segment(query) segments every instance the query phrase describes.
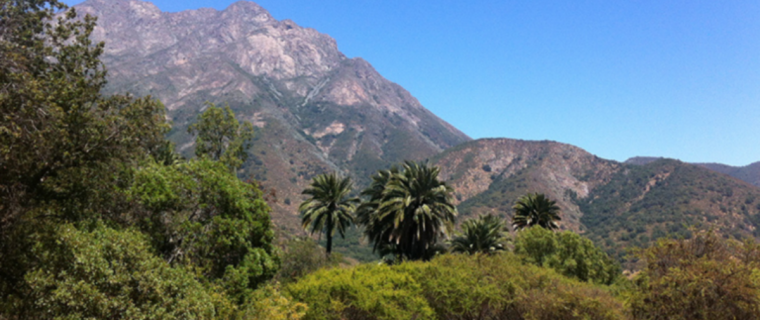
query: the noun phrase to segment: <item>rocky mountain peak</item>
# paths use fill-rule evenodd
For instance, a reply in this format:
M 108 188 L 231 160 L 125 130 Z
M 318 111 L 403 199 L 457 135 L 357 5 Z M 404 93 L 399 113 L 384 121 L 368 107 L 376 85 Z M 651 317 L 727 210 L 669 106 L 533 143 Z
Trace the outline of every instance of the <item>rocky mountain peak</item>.
M 222 13 L 224 18 L 237 17 L 246 21 L 260 24 L 269 23 L 276 21 L 269 13 L 269 12 L 257 4 L 253 2 L 241 0 L 234 3 L 229 6 Z
M 252 175 L 289 202 L 273 204 L 277 217 L 292 217 L 302 189 L 315 174 L 336 170 L 352 175 L 361 186 L 374 171 L 404 160 L 422 160 L 470 138 L 426 109 L 407 90 L 383 77 L 366 61 L 360 58 L 349 59 L 340 52 L 334 39 L 313 29 L 301 27 L 295 21 L 274 19 L 264 8 L 252 2 L 239 1 L 222 10 L 207 9 L 189 10 L 174 13 L 162 12 L 150 3 L 137 0 L 89 0 L 75 7 L 78 11 L 98 16 L 98 24 L 93 35 L 94 41 L 106 41 L 104 61 L 109 70 L 109 90 L 157 97 L 164 103 L 176 128 L 173 138 L 182 152 L 192 153 L 192 139 L 185 134 L 185 127 L 194 120 L 206 101 L 230 105 L 241 118 L 253 122 L 260 130 L 251 158 L 241 175 Z

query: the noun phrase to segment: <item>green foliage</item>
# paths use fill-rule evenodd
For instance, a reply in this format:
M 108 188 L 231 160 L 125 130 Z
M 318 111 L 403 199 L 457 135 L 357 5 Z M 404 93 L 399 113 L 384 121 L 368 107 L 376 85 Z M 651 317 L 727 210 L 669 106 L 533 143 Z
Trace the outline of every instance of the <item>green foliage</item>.
M 374 245 L 375 250 L 390 249 L 399 257 L 412 260 L 429 259 L 431 250 L 446 233 L 452 231 L 457 211 L 453 203 L 453 189 L 444 182 L 438 180 L 439 168 L 422 163 L 407 161 L 402 169 L 394 168 L 378 172 L 370 186 L 361 193 L 369 198 L 359 207 L 357 214 L 357 222 L 364 226 L 366 236 Z
M 106 82 L 106 72 L 99 59 L 104 44 L 93 44 L 89 38 L 96 24 L 93 17 L 78 18 L 73 9 L 63 12 L 65 6 L 57 1 L 25 0 L 0 2 L 0 196 L 0 318 L 108 319 L 174 319 L 237 318 L 256 287 L 273 277 L 279 266 L 268 209 L 256 186 L 240 182 L 231 171 L 245 160 L 245 149 L 253 130 L 249 124 L 238 125 L 228 107 L 225 115 L 216 118 L 210 113 L 194 128 L 201 135 L 200 142 L 220 142 L 222 150 L 206 148 L 209 157 L 183 163 L 164 136 L 168 129 L 162 104 L 148 97 L 100 96 Z
M 462 233 L 455 235 L 451 242 L 451 251 L 456 252 L 472 254 L 477 253 L 494 253 L 500 251 L 506 250 L 506 245 L 508 240 L 506 232 L 506 225 L 500 218 L 490 214 L 481 216 L 476 219 L 468 219 L 461 224 Z
M 297 237 L 286 242 L 284 251 L 282 257 L 282 266 L 277 275 L 277 279 L 282 283 L 286 284 L 324 267 L 333 267 L 338 265 L 341 259 L 340 254 L 333 254 L 328 258 L 322 252 L 322 248 L 313 240 L 307 237 Z
M 197 157 L 207 157 L 211 159 L 220 161 L 233 170 L 239 168 L 247 159 L 247 151 L 253 138 L 254 132 L 252 124 L 246 121 L 241 125 L 228 105 L 224 109 L 217 107 L 212 103 L 207 102 L 206 110 L 198 116 L 197 122 L 188 127 L 188 133 L 196 135 L 195 146 L 195 153 Z
M 248 320 L 298 320 L 304 318 L 309 306 L 305 304 L 293 301 L 291 298 L 281 293 L 280 285 L 276 283 L 274 284 L 269 284 L 255 291 L 252 295 L 246 310 L 242 314 L 241 318 Z
M 88 230 L 80 230 L 70 224 L 63 224 L 53 227 L 48 234 L 39 234 L 33 252 L 39 260 L 38 265 L 24 276 L 30 291 L 16 306 L 22 306 L 12 312 L 24 318 L 76 319 L 212 319 L 215 314 L 213 301 L 202 285 L 184 268 L 173 268 L 152 253 L 149 245 L 142 234 L 132 230 L 118 231 L 98 223 Z
M 129 194 L 146 208 L 137 225 L 150 236 L 154 247 L 169 263 L 197 267 L 206 278 L 219 281 L 233 297 L 242 300 L 246 294 L 265 281 L 272 278 L 279 267 L 279 259 L 272 244 L 274 236 L 269 215 L 269 208 L 263 200 L 260 192 L 255 185 L 242 182 L 221 163 L 204 158 L 168 166 L 149 164 L 136 172 Z
M 353 213 L 355 210 L 355 204 L 359 202 L 358 198 L 349 196 L 352 189 L 352 184 L 349 177 L 343 178 L 339 178 L 336 173 L 331 174 L 324 174 L 315 176 L 309 188 L 305 189 L 302 193 L 311 197 L 305 201 L 299 206 L 299 210 L 302 216 L 302 224 L 304 229 L 311 227 L 312 234 L 316 231 L 324 232 L 327 240 L 326 253 L 329 256 L 332 250 L 332 239 L 336 231 L 344 238 L 346 229 L 352 225 L 354 220 Z
M 397 270 L 385 265 L 361 265 L 350 269 L 323 269 L 307 276 L 295 283 L 288 286 L 287 291 L 297 300 L 305 303 L 310 307 L 304 319 L 433 319 L 433 312 L 422 296 L 421 287 L 409 274 Z
M 570 231 L 565 231 L 556 233 L 543 228 L 531 227 L 518 232 L 514 244 L 514 252 L 519 255 L 525 262 L 553 269 L 566 276 L 589 282 L 608 285 L 614 283 L 621 274 L 620 265 L 600 249 L 594 245 L 592 241 Z
M 696 235 L 693 239 L 687 240 L 683 239 L 677 240 L 660 239 L 654 246 L 638 252 L 638 256 L 647 263 L 645 267 L 635 279 L 636 290 L 631 293 L 628 302 L 634 319 L 760 319 L 760 251 L 760 246 L 750 240 L 744 243 L 721 239 L 715 232 L 711 231 Z
M 106 82 L 106 73 L 99 59 L 104 44 L 93 44 L 89 37 L 95 25 L 94 17 L 77 18 L 73 9 L 59 16 L 53 24 L 54 14 L 66 7 L 57 1 L 23 0 L 19 1 L 4 1 L 0 7 L 0 109 L 0 195 L 0 237 L 4 236 L 17 221 L 32 208 L 42 205 L 55 207 L 55 218 L 74 221 L 97 215 L 101 201 L 91 201 L 103 196 L 103 190 L 112 190 L 117 180 L 114 176 L 122 164 L 143 156 L 163 140 L 163 134 L 168 127 L 164 122 L 164 108 L 160 103 L 148 97 L 137 99 L 127 96 L 118 95 L 103 97 L 100 93 Z
M 548 229 L 557 229 L 558 227 L 555 221 L 561 220 L 559 216 L 560 208 L 556 205 L 556 201 L 548 199 L 544 194 L 534 194 L 528 193 L 527 195 L 520 197 L 514 207 L 513 224 L 513 228 L 517 230 L 536 225 Z
M 519 258 L 509 253 L 497 255 L 442 255 L 428 262 L 406 262 L 395 266 L 377 265 L 363 265 L 349 269 L 322 270 L 303 278 L 297 283 L 287 287 L 295 299 L 305 302 L 310 306 L 306 319 L 313 319 L 502 319 L 623 319 L 623 305 L 605 289 L 563 277 L 550 270 L 535 266 L 522 264 Z

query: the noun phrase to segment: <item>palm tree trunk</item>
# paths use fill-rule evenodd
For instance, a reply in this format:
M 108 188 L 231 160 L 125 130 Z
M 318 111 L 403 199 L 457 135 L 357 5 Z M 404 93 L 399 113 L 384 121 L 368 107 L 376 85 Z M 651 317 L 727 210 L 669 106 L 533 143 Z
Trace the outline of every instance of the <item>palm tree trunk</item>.
M 333 227 L 334 227 L 331 219 L 328 219 L 327 223 L 326 242 L 327 240 L 326 247 L 326 256 L 329 260 L 331 254 L 332 248 L 332 232 Z

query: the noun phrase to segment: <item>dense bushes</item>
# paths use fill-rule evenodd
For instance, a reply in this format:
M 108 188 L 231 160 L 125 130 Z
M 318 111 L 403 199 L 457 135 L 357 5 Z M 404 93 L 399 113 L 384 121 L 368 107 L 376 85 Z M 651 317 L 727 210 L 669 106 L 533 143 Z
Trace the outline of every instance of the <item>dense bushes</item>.
M 120 231 L 98 224 L 89 230 L 79 230 L 69 223 L 53 227 L 46 233 L 36 234 L 40 238 L 32 253 L 40 260 L 35 268 L 26 273 L 25 279 L 29 289 L 25 302 L 19 301 L 5 307 L 9 312 L 26 318 L 63 319 L 211 319 L 215 317 L 214 299 L 191 273 L 182 268 L 173 268 L 152 253 L 144 236 L 139 232 L 128 230 Z
M 741 243 L 724 240 L 712 232 L 697 234 L 693 240 L 659 240 L 657 244 L 646 250 L 639 252 L 639 256 L 646 261 L 645 267 L 635 280 L 636 290 L 632 291 L 629 301 L 633 319 L 760 319 L 760 247 L 752 241 Z
M 287 288 L 294 298 L 310 306 L 306 319 L 411 319 L 510 319 L 618 319 L 622 317 L 622 304 L 603 288 L 565 278 L 550 270 L 535 266 L 522 264 L 519 258 L 509 253 L 490 255 L 442 255 L 429 262 L 407 262 L 395 266 L 375 265 L 364 265 L 351 269 L 322 270 L 308 276 Z
M 514 252 L 522 257 L 523 261 L 529 263 L 553 269 L 566 276 L 589 282 L 610 285 L 621 275 L 621 267 L 604 252 L 593 244 L 590 240 L 570 231 L 565 231 L 556 233 L 543 228 L 534 227 L 518 232 L 514 244 Z
M 433 312 L 424 299 L 422 293 L 422 289 L 409 273 L 386 265 L 364 264 L 351 269 L 323 269 L 307 276 L 296 283 L 287 287 L 288 292 L 296 299 L 305 303 L 310 306 L 305 319 L 433 319 Z

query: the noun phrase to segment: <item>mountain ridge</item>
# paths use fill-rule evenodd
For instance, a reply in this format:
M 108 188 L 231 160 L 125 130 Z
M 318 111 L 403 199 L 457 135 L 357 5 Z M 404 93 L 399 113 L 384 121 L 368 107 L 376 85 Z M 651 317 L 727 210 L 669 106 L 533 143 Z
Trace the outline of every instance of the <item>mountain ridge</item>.
M 563 213 L 560 227 L 585 234 L 620 258 L 621 246 L 644 244 L 663 232 L 684 233 L 677 223 L 713 223 L 721 230 L 736 236 L 756 236 L 755 225 L 760 225 L 760 189 L 736 179 L 693 165 L 671 160 L 639 159 L 639 165 L 602 159 L 576 146 L 552 141 L 529 141 L 501 138 L 474 140 L 427 110 L 404 88 L 384 78 L 366 60 L 343 56 L 333 38 L 287 20 L 276 21 L 265 9 L 251 2 L 238 1 L 224 10 L 204 9 L 167 13 L 146 2 L 135 0 L 89 0 L 76 6 L 78 11 L 100 16 L 93 40 L 107 42 L 103 59 L 109 70 L 109 91 L 154 96 L 164 102 L 174 126 L 169 136 L 183 153 L 192 155 L 193 141 L 186 129 L 209 102 L 230 105 L 240 119 L 251 121 L 257 130 L 249 159 L 237 174 L 257 180 L 277 200 L 271 202 L 273 220 L 284 235 L 303 234 L 297 209 L 303 198 L 301 192 L 316 174 L 336 171 L 353 178 L 358 189 L 365 186 L 374 172 L 405 160 L 427 160 L 441 167 L 441 178 L 453 185 L 461 219 L 491 212 L 509 220 L 516 198 L 529 192 L 540 192 L 557 201 Z M 680 200 L 669 204 L 668 197 Z
M 728 175 L 747 182 L 755 186 L 760 187 L 760 161 L 744 166 L 734 166 L 718 163 L 692 163 L 695 165 L 701 166 L 720 173 Z M 659 157 L 644 157 L 638 156 L 627 159 L 625 163 L 641 165 L 665 158 Z
M 169 138 L 177 143 L 179 151 L 189 155 L 193 149 L 193 141 L 186 131 L 206 102 L 229 105 L 241 119 L 250 121 L 258 128 L 250 159 L 239 174 L 257 179 L 268 189 L 276 191 L 278 201 L 272 204 L 276 220 L 288 231 L 301 232 L 295 206 L 302 198 L 300 193 L 314 175 L 330 171 L 338 171 L 353 177 L 359 185 L 366 184 L 371 174 L 394 163 L 405 160 L 422 160 L 471 138 L 427 110 L 405 89 L 383 77 L 367 62 L 360 58 L 348 58 L 340 52 L 334 39 L 313 29 L 301 27 L 289 20 L 276 20 L 264 9 L 253 2 L 239 1 L 222 10 L 209 9 L 189 10 L 173 13 L 161 12 L 154 4 L 137 0 L 89 0 L 75 6 L 79 12 L 98 16 L 98 24 L 93 33 L 93 40 L 106 42 L 102 60 L 109 67 L 109 92 L 129 92 L 139 95 L 152 95 L 164 102 L 174 126 Z

